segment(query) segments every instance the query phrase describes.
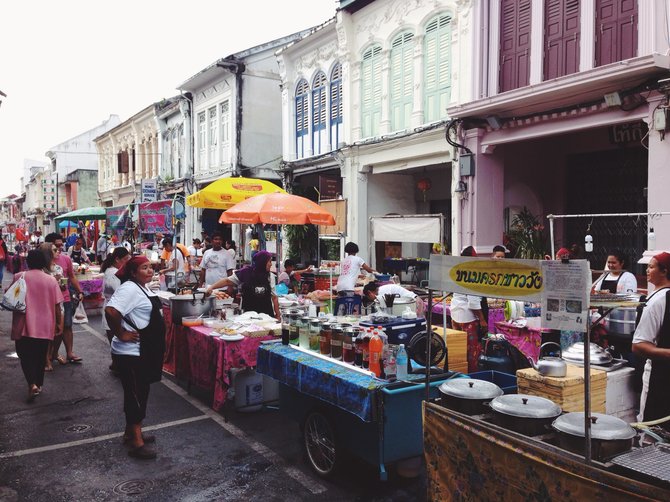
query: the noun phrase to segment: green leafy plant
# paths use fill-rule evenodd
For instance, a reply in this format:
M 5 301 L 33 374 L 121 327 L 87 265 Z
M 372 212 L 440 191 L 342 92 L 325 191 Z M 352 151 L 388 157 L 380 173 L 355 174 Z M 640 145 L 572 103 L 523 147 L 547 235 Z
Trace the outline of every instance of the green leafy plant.
M 544 225 L 541 224 L 537 216 L 533 215 L 528 208 L 524 206 L 522 211 L 513 218 L 510 228 L 507 233 L 505 241 L 507 246 L 516 258 L 533 259 L 541 259 L 544 257 L 546 248 L 546 238 L 544 234 Z

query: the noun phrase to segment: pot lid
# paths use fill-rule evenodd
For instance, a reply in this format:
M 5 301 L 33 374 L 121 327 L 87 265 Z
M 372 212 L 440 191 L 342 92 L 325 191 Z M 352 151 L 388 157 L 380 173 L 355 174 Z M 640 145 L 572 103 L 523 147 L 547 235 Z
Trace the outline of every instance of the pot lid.
M 591 413 L 591 436 L 593 439 L 610 440 L 624 440 L 633 438 L 636 434 L 635 430 L 627 423 L 623 420 L 617 417 L 609 415 L 597 413 Z M 584 437 L 584 412 L 567 413 L 559 417 L 553 422 L 552 427 L 561 432 L 575 436 Z
M 594 364 L 609 364 L 613 359 L 611 354 L 596 344 L 591 342 L 590 347 L 590 362 Z M 566 349 L 562 354 L 563 359 L 579 363 L 583 363 L 584 359 L 584 342 L 577 342 Z
M 524 418 L 553 418 L 561 414 L 561 408 L 551 400 L 542 397 L 522 394 L 510 394 L 500 396 L 491 401 L 491 406 L 494 411 L 507 415 Z
M 483 380 L 472 379 L 468 378 L 457 378 L 445 381 L 439 386 L 439 390 L 444 394 L 450 396 L 465 399 L 492 399 L 503 394 L 502 389 L 494 383 Z

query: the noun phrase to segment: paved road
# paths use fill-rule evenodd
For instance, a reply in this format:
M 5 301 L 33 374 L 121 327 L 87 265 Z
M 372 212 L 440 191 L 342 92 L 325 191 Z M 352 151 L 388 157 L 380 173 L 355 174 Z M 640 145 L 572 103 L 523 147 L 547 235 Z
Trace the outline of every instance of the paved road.
M 225 410 L 225 416 L 210 409 L 208 395 L 189 394 L 169 376 L 152 386 L 145 427 L 157 436 L 158 460 L 143 461 L 130 458 L 120 440 L 124 425 L 121 383 L 109 373 L 109 345 L 100 328 L 100 317 L 91 317 L 89 324 L 75 326 L 75 351 L 84 358 L 83 364 L 56 365 L 55 371 L 46 376 L 43 392 L 33 404 L 26 404 L 27 388 L 10 338 L 11 314 L 0 310 L 0 387 L 2 391 L 2 407 L 0 411 L 0 501 L 185 501 L 192 502 L 217 500 L 308 501 L 370 500 L 375 501 L 420 501 L 425 499 L 425 478 L 408 479 L 392 475 L 388 483 L 377 482 L 374 469 L 354 461 L 334 480 L 321 480 L 310 470 L 301 449 L 298 426 L 275 410 L 267 409 L 253 414 Z

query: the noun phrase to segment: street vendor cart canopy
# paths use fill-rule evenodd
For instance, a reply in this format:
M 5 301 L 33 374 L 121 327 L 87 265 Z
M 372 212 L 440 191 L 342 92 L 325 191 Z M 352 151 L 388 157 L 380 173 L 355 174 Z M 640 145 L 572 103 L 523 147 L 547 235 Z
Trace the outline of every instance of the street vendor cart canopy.
M 77 222 L 81 220 L 83 221 L 88 220 L 102 220 L 106 219 L 106 211 L 104 207 L 90 207 L 78 209 L 61 215 L 56 216 L 55 220 L 59 221 L 63 220 Z
M 251 197 L 258 195 L 277 192 L 286 193 L 283 189 L 271 182 L 266 180 L 238 177 L 233 178 L 227 177 L 217 180 L 200 190 L 188 196 L 186 202 L 190 207 L 221 209 L 226 210 L 243 201 Z

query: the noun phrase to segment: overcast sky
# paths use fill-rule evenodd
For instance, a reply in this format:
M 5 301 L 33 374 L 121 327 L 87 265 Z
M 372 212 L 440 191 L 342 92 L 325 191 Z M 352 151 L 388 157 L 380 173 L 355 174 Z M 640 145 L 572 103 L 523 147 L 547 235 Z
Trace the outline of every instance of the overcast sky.
M 112 2 L 89 0 L 4 0 L 0 5 L 0 90 L 7 94 L 0 107 L 0 197 L 21 193 L 20 180 L 24 159 L 47 160 L 44 155 L 49 148 L 101 124 L 111 114 L 118 114 L 123 121 L 155 101 L 177 94 L 177 86 L 219 58 L 244 49 L 321 23 L 335 15 L 336 0 L 189 0 L 116 0 Z

